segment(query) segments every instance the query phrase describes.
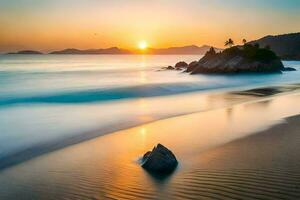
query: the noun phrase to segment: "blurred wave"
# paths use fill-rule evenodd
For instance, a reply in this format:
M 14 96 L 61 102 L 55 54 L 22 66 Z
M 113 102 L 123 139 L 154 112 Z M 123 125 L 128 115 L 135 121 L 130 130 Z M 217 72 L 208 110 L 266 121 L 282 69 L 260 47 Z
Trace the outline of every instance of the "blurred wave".
M 174 116 L 232 105 L 235 100 L 223 98 L 218 99 L 207 95 L 200 96 L 196 91 L 208 94 L 211 90 L 226 89 L 231 91 L 241 87 L 247 87 L 252 88 L 256 87 L 295 82 L 299 81 L 300 71 L 292 72 L 286 72 L 282 74 L 221 76 L 197 75 L 192 76 L 180 71 L 158 71 L 162 67 L 174 64 L 180 60 L 188 62 L 197 60 L 202 56 L 192 55 L 156 56 L 124 55 L 120 56 L 100 55 L 95 56 L 51 55 L 34 56 L 26 55 L 0 55 L 0 160 L 3 166 L 11 154 L 17 160 L 25 154 L 33 155 L 37 153 L 43 152 L 47 149 L 62 147 L 68 144 L 76 143 L 114 131 L 157 120 Z M 285 66 L 300 69 L 300 62 L 284 62 Z M 193 94 L 178 94 L 196 92 Z M 57 145 L 61 142 L 61 146 Z
M 153 84 L 125 87 L 106 89 L 91 89 L 75 91 L 70 91 L 55 93 L 47 95 L 28 96 L 10 97 L 2 97 L 0 100 L 0 106 L 10 105 L 15 104 L 22 104 L 45 103 L 73 104 L 82 103 L 88 103 L 106 101 L 121 99 L 134 98 L 152 97 L 157 96 L 162 96 L 188 92 L 205 90 L 212 89 L 216 89 L 227 88 L 231 85 L 201 85 L 194 83 L 178 83 L 176 84 Z

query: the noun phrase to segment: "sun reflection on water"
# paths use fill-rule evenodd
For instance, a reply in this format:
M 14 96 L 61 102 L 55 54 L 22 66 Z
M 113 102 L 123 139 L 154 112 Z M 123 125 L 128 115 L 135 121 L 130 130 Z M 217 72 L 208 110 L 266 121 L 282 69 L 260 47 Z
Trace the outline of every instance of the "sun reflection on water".
M 140 71 L 139 74 L 139 82 L 143 84 L 147 83 L 148 82 L 147 79 L 147 75 L 144 71 Z

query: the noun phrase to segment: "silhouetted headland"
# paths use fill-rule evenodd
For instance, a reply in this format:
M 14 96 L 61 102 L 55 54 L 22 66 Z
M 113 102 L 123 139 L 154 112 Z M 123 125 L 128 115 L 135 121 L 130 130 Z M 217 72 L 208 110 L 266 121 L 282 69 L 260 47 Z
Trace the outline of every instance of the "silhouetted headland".
M 300 60 L 300 33 L 288 33 L 290 34 L 286 34 L 274 36 L 269 35 L 257 40 L 249 42 L 249 44 L 258 44 L 263 47 L 268 47 L 278 55 L 281 59 L 286 60 Z

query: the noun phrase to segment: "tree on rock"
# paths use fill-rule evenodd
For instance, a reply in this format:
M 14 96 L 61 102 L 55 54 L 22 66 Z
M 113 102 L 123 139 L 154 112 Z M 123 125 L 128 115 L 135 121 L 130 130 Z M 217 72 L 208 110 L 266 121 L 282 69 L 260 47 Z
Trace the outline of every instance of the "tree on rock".
M 225 43 L 226 48 L 227 46 L 232 47 L 234 44 L 234 42 L 230 37 Z
M 212 47 L 208 50 L 210 51 L 207 51 L 207 54 L 210 55 L 215 55 L 216 53 L 215 49 Z

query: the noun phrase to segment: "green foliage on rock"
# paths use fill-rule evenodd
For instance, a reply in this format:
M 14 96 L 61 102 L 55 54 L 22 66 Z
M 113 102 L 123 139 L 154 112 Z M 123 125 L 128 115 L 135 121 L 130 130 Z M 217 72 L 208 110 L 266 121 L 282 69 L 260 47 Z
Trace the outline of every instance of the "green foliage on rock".
M 253 61 L 254 60 L 263 62 L 264 61 L 268 61 L 273 60 L 278 58 L 278 57 L 273 51 L 266 47 L 267 48 L 260 48 L 259 45 L 257 45 L 245 44 L 245 45 L 241 47 L 237 47 L 237 46 L 226 49 L 223 51 L 224 55 L 232 56 L 233 55 L 237 55 L 242 56 L 247 59 L 251 61 Z

